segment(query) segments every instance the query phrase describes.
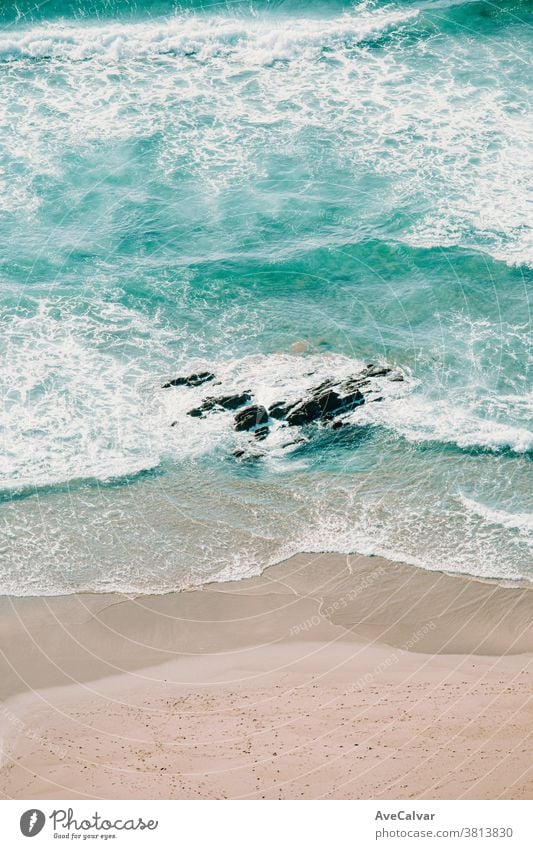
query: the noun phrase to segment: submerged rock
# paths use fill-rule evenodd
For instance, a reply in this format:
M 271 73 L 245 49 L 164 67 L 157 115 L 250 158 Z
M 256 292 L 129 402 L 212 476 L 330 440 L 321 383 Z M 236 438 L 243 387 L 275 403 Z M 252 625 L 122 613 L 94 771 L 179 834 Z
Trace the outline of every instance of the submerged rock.
M 305 444 L 309 441 L 308 439 L 302 436 L 299 437 L 288 442 L 282 444 L 280 448 L 285 448 L 298 445 Z
M 181 376 L 171 380 L 161 386 L 164 389 L 181 386 L 196 387 L 214 379 L 215 375 L 210 372 L 206 371 L 204 372 L 197 373 L 187 376 Z
M 235 428 L 237 431 L 250 430 L 258 425 L 265 424 L 268 422 L 268 414 L 266 408 L 260 405 L 252 405 L 236 413 L 234 418 Z
M 268 426 L 261 426 L 256 429 L 254 433 L 255 438 L 260 441 L 264 440 L 268 436 L 270 431 Z
M 236 449 L 233 453 L 233 457 L 242 461 L 255 461 L 259 459 L 264 456 L 264 452 L 257 450 L 256 451 L 250 450 L 240 449 Z

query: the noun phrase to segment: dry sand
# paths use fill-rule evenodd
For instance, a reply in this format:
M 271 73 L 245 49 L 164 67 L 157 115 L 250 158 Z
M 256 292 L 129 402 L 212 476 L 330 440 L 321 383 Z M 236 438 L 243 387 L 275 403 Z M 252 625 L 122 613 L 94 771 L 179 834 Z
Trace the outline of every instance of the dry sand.
M 1 600 L 0 736 L 2 741 L 0 797 L 11 798 L 533 798 L 532 727 L 533 589 L 499 585 L 359 556 L 299 555 L 255 578 L 161 596 L 80 595 L 62 598 Z

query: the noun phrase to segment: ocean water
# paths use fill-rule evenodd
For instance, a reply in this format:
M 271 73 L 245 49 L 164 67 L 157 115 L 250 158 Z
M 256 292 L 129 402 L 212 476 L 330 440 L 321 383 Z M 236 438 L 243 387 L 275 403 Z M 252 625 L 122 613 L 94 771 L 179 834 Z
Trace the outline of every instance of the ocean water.
M 16 595 L 95 591 L 161 592 L 207 581 L 251 575 L 299 550 L 375 553 L 423 566 L 489 577 L 533 580 L 531 313 L 533 262 L 531 171 L 532 5 L 524 0 L 401 0 L 171 3 L 164 0 L 51 0 L 6 2 L 0 8 L 0 590 Z M 319 378 L 352 373 L 366 363 L 385 363 L 404 374 L 404 382 L 384 385 L 383 400 L 357 408 L 342 429 L 309 428 L 304 441 L 288 446 L 273 432 L 261 445 L 259 456 L 239 461 L 232 453 L 249 438 L 234 432 L 231 412 L 193 419 L 185 413 L 207 394 L 210 387 L 161 389 L 162 382 L 199 370 L 212 370 L 224 389 L 249 389 L 263 402 L 302 395 Z

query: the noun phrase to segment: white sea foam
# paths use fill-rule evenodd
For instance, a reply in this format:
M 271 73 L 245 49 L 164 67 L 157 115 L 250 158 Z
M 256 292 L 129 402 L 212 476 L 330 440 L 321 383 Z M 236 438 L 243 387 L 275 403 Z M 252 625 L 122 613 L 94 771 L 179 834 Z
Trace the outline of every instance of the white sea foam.
M 219 57 L 251 65 L 280 60 L 292 60 L 303 54 L 309 56 L 326 48 L 342 48 L 379 35 L 391 28 L 417 17 L 418 9 L 404 11 L 379 10 L 346 14 L 334 19 L 314 18 L 249 18 L 209 15 L 188 15 L 153 21 L 87 24 L 71 23 L 42 24 L 26 31 L 0 33 L 0 60 L 35 59 L 58 59 L 72 61 L 96 59 L 111 63 L 169 55 L 197 58 L 200 62 Z
M 14 490 L 91 479 L 104 481 L 155 468 L 166 458 L 180 460 L 209 453 L 224 446 L 227 450 L 239 443 L 230 411 L 198 418 L 186 414 L 209 395 L 251 390 L 256 401 L 267 406 L 277 400 L 298 400 L 313 386 L 328 378 L 354 375 L 364 364 L 345 356 L 324 354 L 304 357 L 287 354 L 258 355 L 220 363 L 189 362 L 184 368 L 185 373 L 207 366 L 215 371 L 217 380 L 195 389 L 187 388 L 159 390 L 149 365 L 155 358 L 142 360 L 135 356 L 116 356 L 97 345 L 98 328 L 104 336 L 110 329 L 74 315 L 56 316 L 44 303 L 34 316 L 13 318 L 6 327 L 0 415 L 0 443 L 3 449 L 0 464 L 1 488 Z M 138 315 L 117 308 L 115 320 L 123 324 L 124 332 L 135 334 L 132 322 L 140 321 Z M 267 450 L 282 452 L 288 437 L 274 432 L 264 444 Z M 153 334 L 161 333 L 161 328 L 153 328 Z
M 401 39 L 395 49 L 384 51 L 360 50 L 356 57 L 349 48 L 418 18 L 424 4 L 407 9 L 355 10 L 335 18 L 190 15 L 140 22 L 58 23 L 0 33 L 0 55 L 6 60 L 52 57 L 60 63 L 60 83 L 46 74 L 34 82 L 13 69 L 0 80 L 0 100 L 18 103 L 15 113 L 6 108 L 0 124 L 5 149 L 17 167 L 0 173 L 0 198 L 3 209 L 34 214 L 43 201 L 34 176 L 62 179 L 62 155 L 70 150 L 81 156 L 92 146 L 162 135 L 157 174 L 162 179 L 184 163 L 197 191 L 213 196 L 236 183 L 269 176 L 268 156 L 287 155 L 310 162 L 316 143 L 304 139 L 314 132 L 327 135 L 332 168 L 327 179 L 334 182 L 337 174 L 374 174 L 389 185 L 380 205 L 380 218 L 397 208 L 421 209 L 394 238 L 417 247 L 459 247 L 483 252 L 512 266 L 533 264 L 531 209 L 528 194 L 531 132 L 527 102 L 529 94 L 520 67 L 529 57 L 520 44 L 494 43 L 489 56 L 482 41 L 469 47 L 474 55 L 463 55 L 464 45 L 458 44 L 456 63 L 442 61 L 437 42 L 422 42 L 419 50 L 402 49 Z M 489 85 L 477 85 L 460 70 L 465 62 Z M 46 114 L 47 134 L 41 132 L 42 114 Z M 125 165 L 111 158 L 109 169 Z
M 410 486 L 403 491 L 376 499 L 375 492 L 367 499 L 363 490 L 358 498 L 354 493 L 342 513 L 329 509 L 319 509 L 296 537 L 291 553 L 306 551 L 317 553 L 329 552 L 347 554 L 357 553 L 369 556 L 377 556 L 435 571 L 443 570 L 473 575 L 481 578 L 518 579 L 533 580 L 526 539 L 521 534 L 518 542 L 506 536 L 507 552 L 502 556 L 502 527 L 486 527 L 485 516 L 475 515 L 468 508 L 467 515 L 461 515 L 454 505 L 424 488 L 424 498 L 417 498 Z
M 434 452 L 429 475 L 427 455 L 399 451 L 397 441 L 388 437 L 396 406 L 414 404 L 421 387 L 408 374 L 403 382 L 375 379 L 384 400 L 361 407 L 354 415 L 376 427 L 382 449 L 353 447 L 331 471 L 307 457 L 291 458 L 284 444 L 291 430 L 279 426 L 260 446 L 263 458 L 239 472 L 223 464 L 188 462 L 207 455 L 230 460 L 235 447 L 256 442 L 247 434 L 234 433 L 232 412 L 214 412 L 199 420 L 186 413 L 208 396 L 249 389 L 259 403 L 298 399 L 323 379 L 349 377 L 361 368 L 362 361 L 336 354 L 267 354 L 222 361 L 185 361 L 180 368 L 165 357 L 167 371 L 157 380 L 135 370 L 136 357 L 129 368 L 70 338 L 74 328 L 67 322 L 56 326 L 46 313 L 41 318 L 46 337 L 39 340 L 39 366 L 30 359 L 16 361 L 29 370 L 23 377 L 20 397 L 2 436 L 8 439 L 35 409 L 42 426 L 38 436 L 24 427 L 24 440 L 10 443 L 11 482 L 53 482 L 69 476 L 100 476 L 104 480 L 165 460 L 183 460 L 178 473 L 140 480 L 128 487 L 72 488 L 67 498 L 60 492 L 3 505 L 5 524 L 0 547 L 3 564 L 0 591 L 16 594 L 55 594 L 79 590 L 141 592 L 162 592 L 208 581 L 246 577 L 298 551 L 376 554 L 434 569 L 449 569 L 481 576 L 514 579 L 531 577 L 524 544 L 532 517 L 489 508 L 464 496 L 458 505 L 456 477 L 465 471 L 462 457 L 451 463 Z M 159 388 L 163 380 L 203 368 L 211 369 L 217 377 L 200 387 Z M 520 492 L 526 483 L 516 468 L 513 489 Z M 499 460 L 495 457 L 491 474 L 498 489 Z M 325 430 L 309 434 L 310 439 L 328 436 Z M 128 313 L 115 316 L 127 325 Z
M 104 481 L 154 468 L 164 461 L 197 457 L 221 450 L 227 453 L 247 443 L 248 435 L 235 433 L 232 412 L 217 412 L 198 419 L 187 414 L 207 397 L 250 390 L 255 402 L 268 406 L 277 401 L 297 401 L 328 377 L 340 379 L 356 374 L 365 364 L 350 357 L 334 354 L 289 355 L 285 354 L 256 355 L 222 362 L 190 361 L 181 370 L 184 374 L 204 367 L 215 372 L 216 380 L 197 388 L 157 389 L 157 375 L 149 370 L 155 359 L 154 352 L 145 362 L 136 357 L 115 356 L 96 344 L 89 320 L 79 324 L 76 316 L 55 318 L 43 307 L 35 316 L 18 318 L 10 324 L 2 381 L 2 406 L 0 410 L 0 440 L 3 449 L 0 467 L 3 489 L 19 489 L 93 478 Z M 533 450 L 533 434 L 526 428 L 482 418 L 464 403 L 429 398 L 409 375 L 402 383 L 374 379 L 368 403 L 344 417 L 349 421 L 389 429 L 410 440 L 498 450 L 509 449 L 521 453 Z M 270 436 L 256 447 L 271 464 L 271 470 L 296 469 L 286 454 L 295 447 L 288 445 L 299 432 L 274 421 Z M 138 317 L 121 310 L 119 321 L 138 321 Z M 370 399 L 379 395 L 382 400 L 373 404 Z
M 433 399 L 421 394 L 407 398 L 392 399 L 380 405 L 367 405 L 351 417 L 360 423 L 370 423 L 387 427 L 412 442 L 434 442 L 444 444 L 452 444 L 464 449 L 475 448 L 495 451 L 511 450 L 517 453 L 526 453 L 533 450 L 533 432 L 526 427 L 511 424 L 481 417 L 476 411 L 475 404 L 470 405 L 458 398 Z
M 518 513 L 510 512 L 502 509 L 492 508 L 461 493 L 459 497 L 462 504 L 469 510 L 475 513 L 484 519 L 487 523 L 499 525 L 507 529 L 516 529 L 530 536 L 533 531 L 533 513 L 522 512 Z
M 43 301 L 33 314 L 12 316 L 3 323 L 0 423 L 0 476 L 2 489 L 37 487 L 90 478 L 105 480 L 123 475 L 131 475 L 158 465 L 160 458 L 160 436 L 150 404 L 146 385 L 149 378 L 136 357 L 118 357 L 98 344 L 98 333 L 104 337 L 110 331 L 132 333 L 140 316 L 116 306 L 114 310 L 114 323 L 102 314 L 96 319 L 57 310 L 50 302 Z

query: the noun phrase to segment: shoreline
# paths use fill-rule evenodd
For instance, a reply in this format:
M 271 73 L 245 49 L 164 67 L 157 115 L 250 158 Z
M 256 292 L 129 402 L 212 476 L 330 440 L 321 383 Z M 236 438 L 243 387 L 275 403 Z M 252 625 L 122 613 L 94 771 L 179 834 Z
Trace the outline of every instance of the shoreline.
M 358 551 L 342 552 L 333 550 L 323 551 L 297 551 L 272 560 L 261 567 L 259 573 L 237 578 L 216 580 L 212 578 L 200 583 L 191 583 L 178 587 L 147 590 L 109 589 L 97 589 L 85 588 L 62 592 L 49 592 L 42 594 L 23 594 L 0 591 L 0 609 L 6 598 L 16 602 L 23 600 L 37 601 L 41 599 L 56 600 L 61 598 L 84 597 L 92 597 L 130 599 L 137 599 L 176 595 L 186 592 L 196 592 L 208 587 L 216 588 L 219 584 L 236 584 L 243 581 L 260 579 L 265 573 L 296 558 L 305 557 L 311 559 L 329 559 L 346 560 L 350 559 L 377 560 L 398 566 L 425 572 L 441 574 L 451 578 L 464 579 L 510 589 L 533 588 L 533 578 L 522 576 L 518 577 L 477 575 L 464 571 L 442 567 L 431 567 L 407 558 L 378 553 L 364 554 Z
M 261 576 L 155 596 L 124 597 L 117 594 L 87 594 L 39 598 L 0 598 L 1 685 L 0 730 L 2 745 L 0 792 L 3 798 L 507 798 L 531 798 L 533 791 L 532 745 L 528 739 L 533 718 L 533 587 L 514 586 L 396 563 L 377 557 L 300 554 L 267 569 Z

